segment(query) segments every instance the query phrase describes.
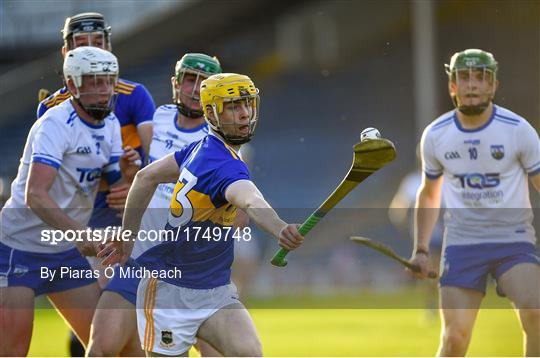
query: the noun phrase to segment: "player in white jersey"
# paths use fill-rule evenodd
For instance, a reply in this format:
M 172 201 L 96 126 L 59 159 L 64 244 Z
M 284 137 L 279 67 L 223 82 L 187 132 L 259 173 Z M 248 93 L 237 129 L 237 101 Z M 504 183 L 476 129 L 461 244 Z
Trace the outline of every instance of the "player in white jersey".
M 153 122 L 153 135 L 149 153 L 149 161 L 153 162 L 179 150 L 191 143 L 199 141 L 207 135 L 209 131 L 200 106 L 199 98 L 200 83 L 209 76 L 221 72 L 220 64 L 217 58 L 198 53 L 190 53 L 183 56 L 175 65 L 175 75 L 171 78 L 174 104 L 160 106 L 154 113 Z M 118 266 L 113 278 L 105 288 L 97 307 L 92 326 L 91 341 L 88 350 L 88 356 L 144 356 L 138 336 L 135 309 L 137 288 L 140 278 L 123 275 Z M 174 189 L 173 183 L 159 185 L 153 196 L 143 217 L 141 228 L 146 233 L 164 229 L 167 222 L 168 212 Z M 152 247 L 159 244 L 159 239 L 149 241 L 149 237 L 136 242 L 132 255 L 133 260 Z M 210 354 L 208 347 L 200 353 L 204 355 Z M 121 199 L 117 205 L 123 209 L 123 202 Z M 132 266 L 137 265 L 134 261 L 130 261 Z
M 423 268 L 418 277 L 426 278 L 429 240 L 438 215 L 441 191 L 446 201 L 444 255 L 441 264 L 440 299 L 443 328 L 438 356 L 462 356 L 466 353 L 475 319 L 485 292 L 488 274 L 496 279 L 499 293 L 506 295 L 517 309 L 525 337 L 525 355 L 540 356 L 540 262 L 535 245 L 536 241 L 527 180 L 540 192 L 540 143 L 537 132 L 525 119 L 510 111 L 494 104 L 493 99 L 498 83 L 496 78 L 497 64 L 492 54 L 478 49 L 469 49 L 453 55 L 447 68 L 450 95 L 457 109 L 441 116 L 425 129 L 422 140 L 422 162 L 425 175 L 416 203 L 415 224 L 415 247 L 411 261 Z
M 100 294 L 94 272 L 83 255 L 95 255 L 95 243 L 89 240 L 92 235 L 86 228 L 91 215 L 100 177 L 104 176 L 112 184 L 121 184 L 125 181 L 131 181 L 137 169 L 132 163 L 141 157 L 133 150 L 122 151 L 119 123 L 111 111 L 114 105 L 116 83 L 118 76 L 118 64 L 115 56 L 104 50 L 92 47 L 80 47 L 66 54 L 63 69 L 65 81 L 72 98 L 51 109 L 35 123 L 30 131 L 16 178 L 13 182 L 11 196 L 1 212 L 0 261 L 0 356 L 23 356 L 27 354 L 32 333 L 34 297 L 45 293 L 83 342 L 88 343 L 91 319 Z M 78 236 L 82 241 L 72 242 Z

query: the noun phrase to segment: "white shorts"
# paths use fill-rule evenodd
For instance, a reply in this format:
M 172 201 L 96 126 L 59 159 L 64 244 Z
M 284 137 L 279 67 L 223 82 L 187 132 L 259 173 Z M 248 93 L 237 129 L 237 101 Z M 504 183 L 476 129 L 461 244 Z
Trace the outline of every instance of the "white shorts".
M 173 285 L 157 279 L 143 278 L 139 284 L 137 292 L 137 322 L 140 341 L 143 350 L 166 355 L 178 355 L 188 351 L 195 342 L 198 330 L 201 324 L 220 309 L 233 304 L 240 303 L 236 287 L 233 283 L 211 289 L 192 289 Z

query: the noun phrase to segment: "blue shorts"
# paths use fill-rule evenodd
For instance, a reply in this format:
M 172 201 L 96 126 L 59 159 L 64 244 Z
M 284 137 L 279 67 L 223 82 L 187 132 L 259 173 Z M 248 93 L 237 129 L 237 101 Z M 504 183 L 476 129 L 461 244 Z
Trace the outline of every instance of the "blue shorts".
M 120 266 L 116 266 L 114 273 L 114 277 L 111 279 L 103 290 L 118 293 L 125 299 L 131 303 L 135 306 L 136 304 L 136 296 L 138 287 L 140 280 L 139 278 L 129 277 L 120 277 Z M 130 259 L 127 264 L 128 266 L 134 262 Z
M 97 282 L 95 275 L 87 276 L 94 272 L 88 261 L 80 254 L 76 248 L 66 251 L 58 253 L 37 253 L 18 250 L 10 247 L 0 242 L 0 287 L 9 287 L 20 286 L 32 288 L 37 295 L 53 293 L 84 286 Z M 75 278 L 67 273 L 61 276 L 61 267 L 70 268 L 69 272 L 88 273 Z M 52 280 L 47 276 L 42 277 L 42 273 L 51 272 L 44 269 L 56 270 L 56 274 Z
M 462 245 L 448 246 L 445 250 L 442 260 L 441 265 L 442 274 L 440 280 L 440 287 L 447 286 L 465 288 L 475 290 L 485 294 L 487 282 L 488 274 L 497 280 L 501 275 L 517 264 L 526 263 L 540 264 L 540 259 L 534 244 L 526 242 L 519 242 L 517 243 L 492 243 L 469 245 Z

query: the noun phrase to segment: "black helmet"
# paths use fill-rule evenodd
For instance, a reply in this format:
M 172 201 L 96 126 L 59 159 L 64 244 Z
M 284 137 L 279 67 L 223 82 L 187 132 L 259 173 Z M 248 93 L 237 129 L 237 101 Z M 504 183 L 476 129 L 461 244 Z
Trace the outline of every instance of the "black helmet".
M 107 47 L 110 47 L 110 43 L 111 27 L 106 22 L 102 14 L 94 12 L 88 12 L 86 13 L 81 13 L 73 16 L 66 19 L 64 27 L 61 31 L 62 32 L 65 45 L 70 49 L 69 43 L 72 39 L 74 34 L 83 33 L 102 32 L 104 37 L 104 42 Z

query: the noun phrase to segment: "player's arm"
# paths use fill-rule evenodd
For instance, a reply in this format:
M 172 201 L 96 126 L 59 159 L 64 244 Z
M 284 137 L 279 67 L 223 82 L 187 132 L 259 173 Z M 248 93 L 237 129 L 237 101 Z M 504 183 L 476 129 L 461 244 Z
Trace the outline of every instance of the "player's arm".
M 69 230 L 85 230 L 86 226 L 75 221 L 62 211 L 53 198 L 48 194 L 51 188 L 57 175 L 57 169 L 47 164 L 36 162 L 32 162 L 30 166 L 28 178 L 26 185 L 25 196 L 26 205 L 42 220 L 47 224 L 56 229 L 64 231 Z M 82 242 L 76 242 L 77 249 L 84 255 L 95 255 L 94 248 L 90 241 L 85 240 Z
M 139 136 L 144 153 L 145 158 L 144 159 L 145 164 L 149 162 L 149 151 L 153 133 L 153 123 L 152 121 L 155 110 L 155 103 L 150 93 L 144 85 L 140 84 L 135 89 L 133 95 L 137 100 L 132 102 L 135 104 L 132 108 L 132 117 L 137 129 L 138 136 Z
M 153 126 L 152 121 L 145 121 L 147 122 L 140 123 L 137 127 L 137 132 L 139 136 L 144 153 L 145 158 L 144 159 L 146 165 L 149 161 L 149 152 L 153 134 Z
M 166 183 L 173 182 L 178 179 L 179 168 L 173 153 L 163 158 L 154 162 L 137 172 L 128 194 L 124 212 L 122 225 L 123 231 L 129 231 L 134 238 L 137 235 L 143 215 L 159 183 Z M 129 258 L 134 244 L 134 240 L 130 240 L 123 242 L 109 242 L 98 255 L 98 257 L 105 257 L 102 263 L 104 265 L 114 264 L 118 262 L 123 263 Z
M 427 277 L 427 257 L 429 250 L 429 244 L 433 230 L 438 220 L 440 210 L 441 194 L 441 189 L 443 181 L 443 176 L 431 179 L 426 176 L 424 176 L 421 186 L 418 192 L 415 206 L 414 219 L 414 247 L 413 251 L 412 262 L 419 265 L 423 271 L 418 275 L 421 279 Z
M 273 208 L 268 204 L 256 186 L 250 180 L 239 180 L 229 185 L 225 192 L 225 197 L 228 202 L 245 211 L 248 216 L 252 220 L 261 228 L 269 233 L 277 239 L 280 246 L 289 250 L 293 250 L 300 246 L 304 239 L 297 230 L 297 225 L 289 224 L 285 223 L 277 214 Z
M 527 122 L 523 121 L 519 127 L 517 128 L 515 140 L 517 144 L 518 152 L 518 158 L 523 168 L 528 175 L 529 179 L 537 191 L 540 192 L 540 139 L 536 130 Z
M 178 180 L 179 168 L 173 154 L 170 154 L 152 163 L 138 172 L 136 175 L 126 201 L 126 211 L 123 218 L 123 229 L 131 231 L 135 233 L 139 230 L 141 219 L 157 187 L 161 183 L 169 183 Z

